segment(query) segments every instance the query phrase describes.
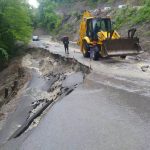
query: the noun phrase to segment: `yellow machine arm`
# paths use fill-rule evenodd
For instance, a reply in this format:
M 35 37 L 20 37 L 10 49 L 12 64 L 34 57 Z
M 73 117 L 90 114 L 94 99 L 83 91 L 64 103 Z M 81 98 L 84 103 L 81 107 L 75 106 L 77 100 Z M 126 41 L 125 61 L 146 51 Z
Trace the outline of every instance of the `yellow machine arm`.
M 80 47 L 82 45 L 82 41 L 86 35 L 86 24 L 87 18 L 93 18 L 92 14 L 88 11 L 84 11 L 82 19 L 80 23 L 79 34 L 79 38 L 77 42 L 77 43 Z

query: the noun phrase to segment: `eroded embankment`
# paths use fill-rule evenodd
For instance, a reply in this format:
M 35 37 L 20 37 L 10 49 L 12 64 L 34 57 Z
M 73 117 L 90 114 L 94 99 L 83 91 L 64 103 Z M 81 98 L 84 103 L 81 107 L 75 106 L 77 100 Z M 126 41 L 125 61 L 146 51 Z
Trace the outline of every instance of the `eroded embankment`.
M 0 129 L 1 129 L 3 122 L 3 120 L 5 120 L 8 113 L 12 112 L 15 108 L 15 106 L 18 102 L 16 98 L 19 93 L 20 89 L 22 89 L 25 83 L 30 79 L 30 75 L 26 69 L 25 71 L 25 67 L 24 69 L 21 64 L 22 60 L 22 56 L 19 57 L 15 59 L 17 60 L 12 60 L 7 68 L 3 69 L 0 73 Z
M 24 87 L 17 92 L 14 98 L 19 99 L 17 104 L 13 112 L 7 115 L 7 119 L 6 122 L 3 122 L 3 127 L 1 131 L 1 143 L 5 143 L 8 139 L 15 138 L 19 136 L 26 131 L 27 131 L 38 125 L 39 122 L 43 114 L 45 114 L 46 110 L 56 102 L 69 94 L 78 86 L 83 83 L 85 76 L 89 73 L 90 69 L 77 61 L 77 60 L 70 58 L 66 58 L 61 56 L 57 54 L 53 54 L 43 49 L 30 49 L 27 54 L 23 57 L 20 65 L 31 76 L 28 78 L 28 82 L 24 85 Z M 9 103 L 4 105 L 5 111 Z

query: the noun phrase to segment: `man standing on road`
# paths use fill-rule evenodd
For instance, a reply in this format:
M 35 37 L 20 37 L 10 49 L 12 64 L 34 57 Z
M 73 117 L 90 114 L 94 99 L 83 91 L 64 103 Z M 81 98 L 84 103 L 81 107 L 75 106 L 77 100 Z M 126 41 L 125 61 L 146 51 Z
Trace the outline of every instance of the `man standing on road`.
M 64 45 L 66 55 L 67 54 L 69 54 L 69 37 L 66 37 L 66 36 L 62 38 L 63 43 Z

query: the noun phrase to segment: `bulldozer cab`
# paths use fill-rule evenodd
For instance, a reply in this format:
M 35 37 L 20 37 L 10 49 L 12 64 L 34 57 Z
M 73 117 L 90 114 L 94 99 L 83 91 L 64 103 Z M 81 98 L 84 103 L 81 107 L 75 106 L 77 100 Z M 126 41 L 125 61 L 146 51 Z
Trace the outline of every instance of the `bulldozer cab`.
M 95 40 L 99 40 L 98 39 L 97 33 L 101 31 L 108 32 L 110 32 L 112 29 L 111 21 L 110 18 L 89 18 L 91 19 L 87 19 L 87 23 L 86 36 L 87 36 L 89 37 L 91 41 Z

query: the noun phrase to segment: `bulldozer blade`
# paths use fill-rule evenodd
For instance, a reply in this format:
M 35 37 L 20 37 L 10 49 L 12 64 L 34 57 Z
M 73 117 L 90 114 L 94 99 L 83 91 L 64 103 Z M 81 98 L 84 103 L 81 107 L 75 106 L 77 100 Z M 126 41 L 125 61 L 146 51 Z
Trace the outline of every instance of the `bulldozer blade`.
M 135 55 L 139 54 L 143 52 L 140 45 L 139 44 L 139 39 L 137 38 L 121 38 L 119 39 L 108 39 L 104 41 L 103 40 L 103 45 L 102 47 L 106 56 L 120 56 Z

